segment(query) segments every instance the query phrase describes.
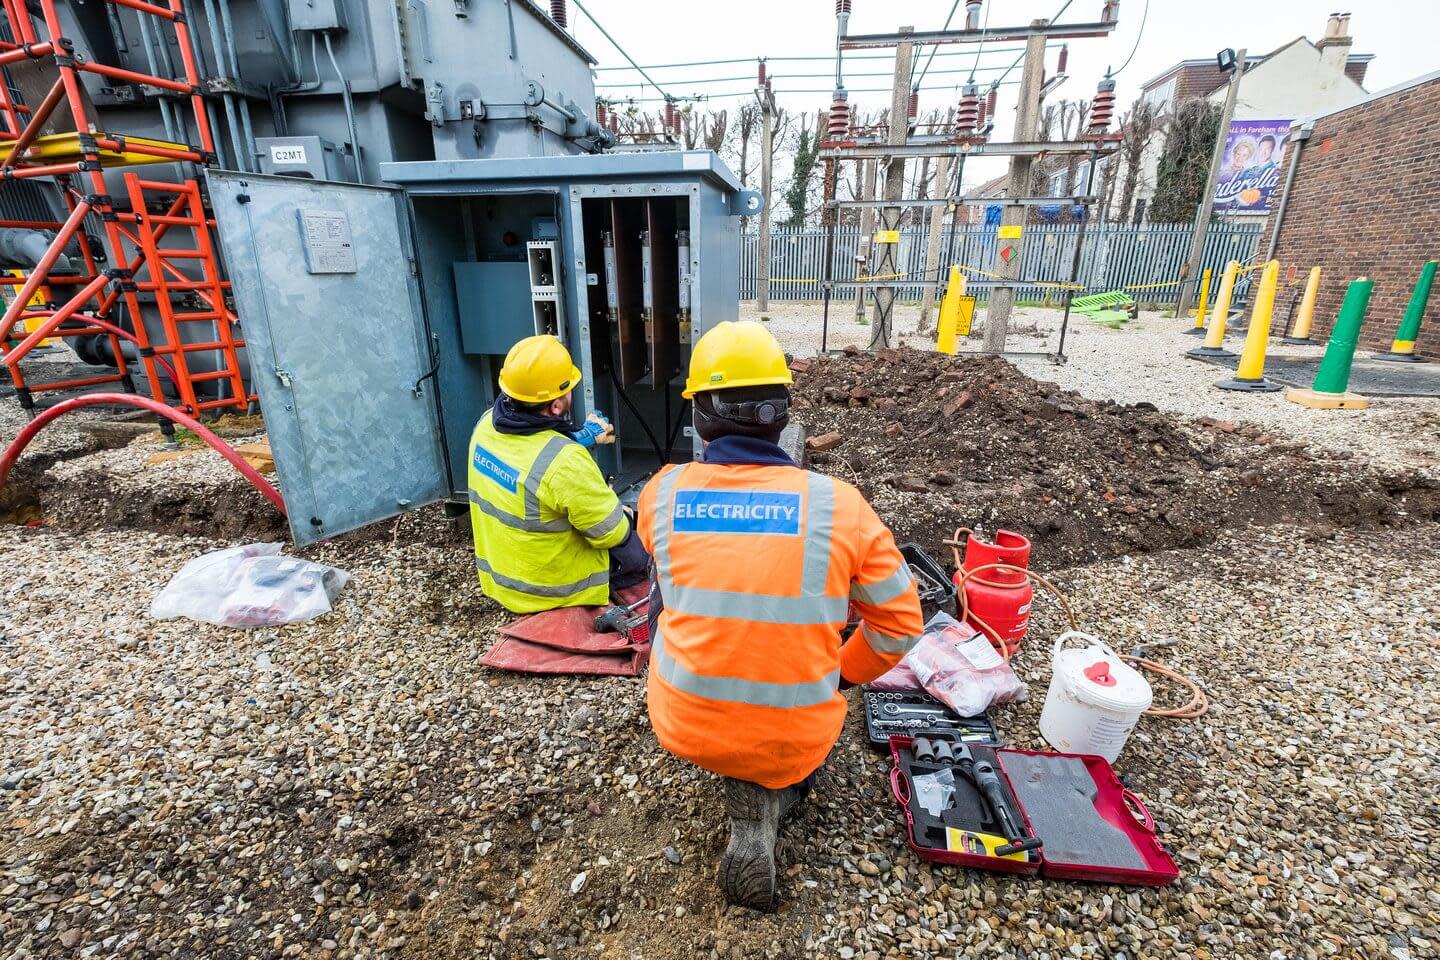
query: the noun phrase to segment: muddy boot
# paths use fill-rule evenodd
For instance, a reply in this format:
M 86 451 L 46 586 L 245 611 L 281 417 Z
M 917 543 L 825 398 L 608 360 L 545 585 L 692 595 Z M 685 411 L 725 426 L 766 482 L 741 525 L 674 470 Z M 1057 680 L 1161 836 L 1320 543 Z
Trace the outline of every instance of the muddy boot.
M 724 784 L 726 806 L 731 828 L 730 840 L 719 867 L 718 882 L 728 902 L 758 910 L 768 911 L 775 907 L 776 871 L 774 855 L 783 797 L 792 791 L 771 790 L 750 782 L 726 778 Z

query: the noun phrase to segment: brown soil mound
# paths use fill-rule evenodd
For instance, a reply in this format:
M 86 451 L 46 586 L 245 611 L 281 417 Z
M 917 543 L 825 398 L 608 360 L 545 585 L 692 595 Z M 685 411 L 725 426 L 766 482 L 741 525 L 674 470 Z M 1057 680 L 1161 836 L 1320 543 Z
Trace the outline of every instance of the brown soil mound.
M 1196 545 L 1211 541 L 1223 527 L 1297 521 L 1323 534 L 1337 526 L 1440 517 L 1440 483 L 1411 473 L 1386 474 L 1343 463 L 1339 457 L 1279 441 L 1252 428 L 1210 420 L 1186 421 L 1157 411 L 1153 406 L 1097 402 L 1029 378 L 1001 358 L 960 357 L 902 349 L 796 361 L 796 415 L 808 431 L 812 466 L 858 485 L 899 538 L 945 554 L 941 543 L 958 526 L 1017 530 L 1033 539 L 1035 566 L 1051 568 L 1124 554 Z

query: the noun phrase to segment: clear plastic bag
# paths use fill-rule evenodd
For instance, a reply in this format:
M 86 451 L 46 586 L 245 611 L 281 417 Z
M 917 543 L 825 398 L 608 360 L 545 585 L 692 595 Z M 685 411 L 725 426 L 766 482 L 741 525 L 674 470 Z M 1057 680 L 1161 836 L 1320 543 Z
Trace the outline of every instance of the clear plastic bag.
M 939 612 L 927 623 L 922 638 L 897 666 L 872 684 L 873 688 L 893 690 L 922 689 L 945 704 L 959 716 L 976 716 L 993 705 L 1019 701 L 1025 698 L 1025 686 L 984 636 L 944 612 Z
M 915 798 L 918 804 L 933 817 L 940 817 L 943 811 L 951 806 L 955 791 L 954 784 L 954 770 L 950 767 L 944 767 L 931 774 L 912 777 Z
M 350 577 L 337 568 L 279 554 L 283 546 L 277 543 L 261 543 L 229 548 L 208 553 L 187 562 L 153 600 L 150 612 L 157 619 L 189 618 L 227 627 L 263 627 L 308 620 L 331 611 L 333 602 Z

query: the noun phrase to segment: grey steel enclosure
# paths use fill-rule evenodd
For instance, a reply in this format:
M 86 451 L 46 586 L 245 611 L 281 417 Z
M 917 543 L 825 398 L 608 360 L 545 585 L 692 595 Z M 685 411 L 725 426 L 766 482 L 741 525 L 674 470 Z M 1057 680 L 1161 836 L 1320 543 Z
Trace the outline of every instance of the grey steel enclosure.
M 250 348 L 253 382 L 262 402 L 279 481 L 296 545 L 314 542 L 443 498 L 449 491 L 432 373 L 433 366 L 416 277 L 403 193 L 394 189 L 212 170 L 208 178 L 218 229 L 228 255 L 236 305 Z

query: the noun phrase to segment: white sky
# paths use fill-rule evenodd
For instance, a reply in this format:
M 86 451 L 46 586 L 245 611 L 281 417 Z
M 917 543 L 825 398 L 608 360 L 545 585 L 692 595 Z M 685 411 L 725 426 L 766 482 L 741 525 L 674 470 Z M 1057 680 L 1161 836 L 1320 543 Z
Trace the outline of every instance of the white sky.
M 1107 67 L 1119 69 L 1134 48 L 1134 60 L 1117 75 L 1117 118 L 1138 94 L 1140 85 L 1182 59 L 1209 57 L 1224 46 L 1266 53 L 1302 35 L 1318 41 L 1331 11 L 1351 10 L 1352 53 L 1374 53 L 1365 84 L 1372 92 L 1440 68 L 1440 53 L 1433 41 L 1440 24 L 1440 5 L 1430 0 L 1151 0 L 1139 46 L 1135 46 L 1147 0 L 1122 0 L 1119 28 L 1107 38 L 1070 41 L 1069 79 L 1051 98 L 1090 99 Z M 833 80 L 834 0 L 731 0 L 658 4 L 621 0 L 580 0 L 640 65 L 766 56 L 781 107 L 797 111 L 828 108 Z M 754 85 L 754 63 L 650 70 L 651 76 L 672 95 L 698 93 L 723 94 L 696 108 L 733 108 L 744 102 Z M 850 34 L 893 32 L 903 24 L 920 30 L 941 28 L 954 0 L 853 0 Z M 888 107 L 889 92 L 861 92 L 889 86 L 894 54 L 884 49 L 850 52 L 844 70 L 853 110 L 872 111 Z M 966 55 L 936 56 L 922 85 L 921 112 L 953 103 L 975 60 L 975 44 L 937 47 L 941 54 L 964 51 Z M 991 27 L 1023 25 L 1038 17 L 1053 17 L 1065 0 L 987 0 Z M 603 67 L 626 66 L 626 61 L 571 1 L 572 31 Z M 610 86 L 644 81 L 632 71 L 600 70 L 596 90 L 606 96 L 657 97 L 652 88 Z M 1072 0 L 1059 22 L 1098 21 L 1103 0 Z M 1016 87 L 1000 88 L 997 135 L 1006 140 L 1012 127 Z M 967 186 L 1003 172 L 1004 160 L 966 165 Z M 1017 53 L 984 53 L 980 66 L 1010 66 Z M 982 89 L 999 71 L 975 74 Z M 827 57 L 823 60 L 779 61 L 785 56 Z M 1047 56 L 1048 73 L 1054 73 L 1057 49 Z M 951 27 L 963 24 L 963 0 Z M 992 49 L 1017 47 L 1010 43 L 987 45 Z M 642 103 L 642 109 L 657 110 L 660 103 Z M 719 82 L 699 82 L 717 78 L 745 78 Z M 887 59 L 850 59 L 860 54 Z M 1019 79 L 1018 67 L 1005 79 Z

